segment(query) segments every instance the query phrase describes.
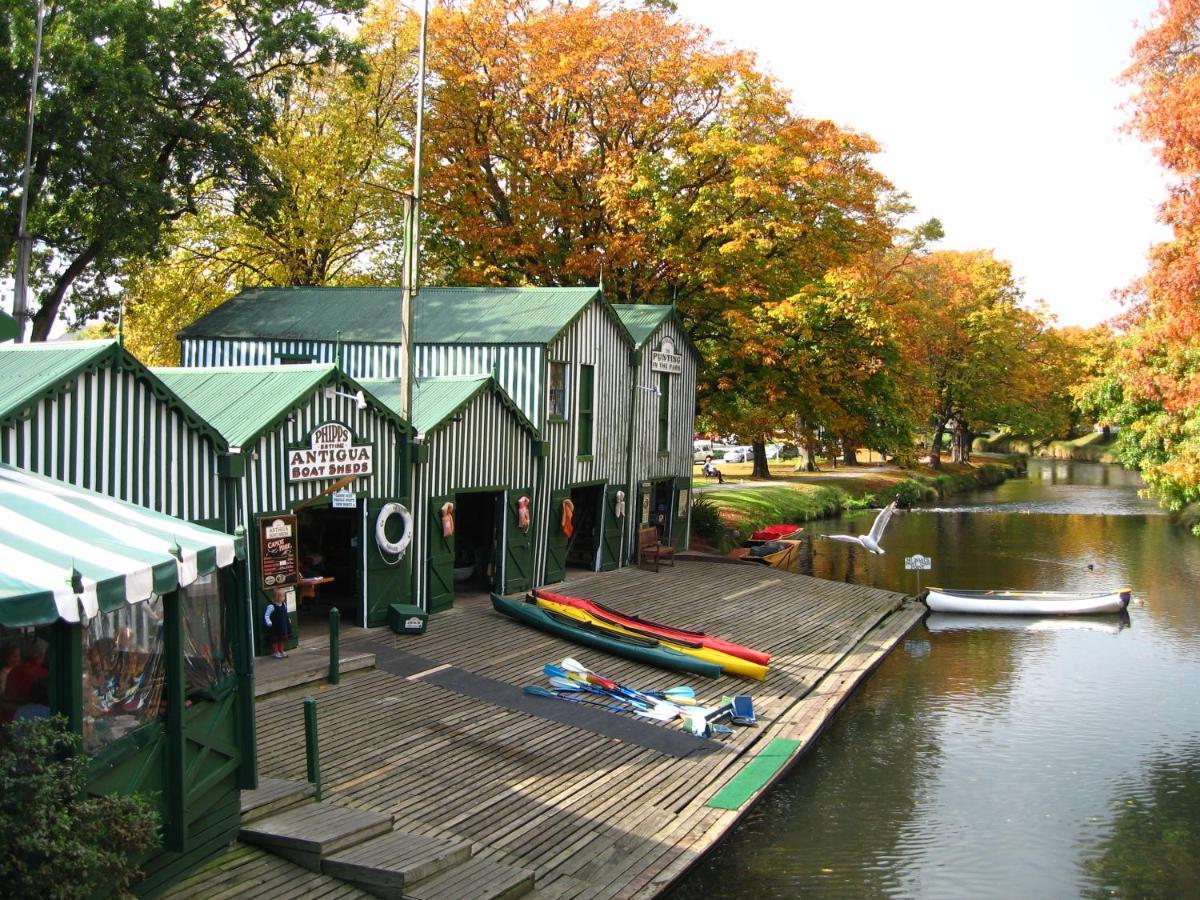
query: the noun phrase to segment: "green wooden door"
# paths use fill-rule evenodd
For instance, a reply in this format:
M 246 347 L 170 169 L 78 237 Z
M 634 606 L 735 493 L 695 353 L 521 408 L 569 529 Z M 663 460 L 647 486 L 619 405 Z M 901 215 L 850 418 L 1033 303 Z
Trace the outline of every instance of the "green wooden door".
M 568 537 L 563 533 L 561 525 L 564 500 L 570 497 L 570 488 L 551 492 L 548 514 L 550 518 L 547 541 L 545 583 L 562 582 L 565 578 Z
M 412 557 L 415 553 L 415 544 L 411 544 L 404 557 L 397 561 L 394 555 L 381 552 L 375 536 L 377 518 L 382 507 L 389 502 L 402 502 L 387 498 L 371 498 L 367 501 L 366 538 L 366 573 L 362 580 L 368 628 L 386 624 L 389 605 L 399 603 L 406 604 L 410 602 Z M 389 541 L 399 541 L 403 534 L 403 523 L 400 516 L 394 515 L 389 518 L 386 528 L 386 535 Z
M 601 571 L 608 571 L 618 568 L 621 563 L 623 530 L 626 518 L 618 518 L 616 514 L 617 494 L 624 489 L 620 484 L 610 484 L 605 487 L 604 493 L 601 532 Z M 629 515 L 628 504 L 624 515 Z
M 526 488 L 519 490 L 510 490 L 505 499 L 506 528 L 505 563 L 505 583 L 503 589 L 506 594 L 528 591 L 532 585 L 533 563 L 533 543 L 531 535 L 535 531 L 531 516 L 530 526 L 526 529 L 521 529 L 518 525 L 518 504 L 521 497 L 532 498 L 532 489 Z
M 444 504 L 454 502 L 454 494 L 431 498 L 428 512 L 426 516 L 429 539 L 427 589 L 427 612 L 433 613 L 453 607 L 455 593 L 454 584 L 455 542 L 453 535 L 444 536 L 441 510 Z
M 672 542 L 676 549 L 682 551 L 687 550 L 688 522 L 690 513 L 691 493 L 691 479 L 687 477 L 680 477 L 675 479 L 675 488 L 673 496 L 673 508 L 672 512 L 674 519 L 672 527 Z

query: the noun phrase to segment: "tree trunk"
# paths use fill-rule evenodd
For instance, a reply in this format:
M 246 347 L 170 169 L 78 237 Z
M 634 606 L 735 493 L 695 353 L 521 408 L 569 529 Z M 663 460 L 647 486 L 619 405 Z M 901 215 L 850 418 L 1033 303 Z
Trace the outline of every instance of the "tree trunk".
M 98 255 L 103 245 L 101 241 L 93 241 L 68 267 L 57 279 L 49 294 L 45 298 L 32 318 L 32 332 L 30 340 L 36 342 L 48 340 L 50 333 L 66 292 L 74 281 Z
M 857 461 L 855 442 L 850 439 L 843 439 L 842 444 L 842 461 L 845 466 L 857 466 Z
M 753 469 L 751 475 L 752 478 L 761 479 L 771 479 L 765 451 L 765 441 L 760 439 L 752 442 L 753 460 Z
M 1102 426 L 1102 436 L 1106 441 L 1111 437 L 1111 426 L 1106 424 Z
M 809 472 L 814 472 L 818 470 L 816 464 L 816 451 L 815 440 L 810 436 L 806 438 L 804 451 L 805 455 L 804 471 Z
M 944 420 L 939 419 L 938 423 L 934 431 L 931 441 L 929 457 L 929 463 L 932 468 L 937 469 L 941 469 L 941 442 L 946 430 Z
M 965 420 L 956 416 L 952 422 L 953 431 L 952 444 L 952 461 L 957 464 L 968 464 L 970 457 L 970 445 L 972 438 L 972 434 Z

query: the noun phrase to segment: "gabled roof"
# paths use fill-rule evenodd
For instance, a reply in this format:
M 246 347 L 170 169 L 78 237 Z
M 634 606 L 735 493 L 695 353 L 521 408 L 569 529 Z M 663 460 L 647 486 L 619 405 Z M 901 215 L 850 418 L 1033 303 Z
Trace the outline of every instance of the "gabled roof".
M 155 395 L 180 412 L 189 423 L 213 439 L 220 450 L 224 450 L 224 443 L 218 432 L 148 369 L 121 347 L 117 341 L 110 340 L 43 342 L 0 346 L 0 427 L 19 419 L 27 408 L 47 395 L 58 393 L 70 387 L 82 372 L 108 366 L 125 368 L 146 381 Z
M 699 355 L 687 334 L 682 321 L 674 306 L 665 304 L 614 304 L 613 308 L 633 338 L 636 349 L 640 350 L 668 319 L 674 319 L 678 325 L 686 343 L 699 359 Z
M 89 617 L 171 592 L 218 568 L 231 565 L 235 555 L 235 537 L 58 481 L 0 464 L 0 624 L 11 627 L 46 624 L 55 621 L 80 622 L 81 610 Z
M 402 339 L 399 287 L 295 287 L 245 289 L 180 332 L 178 338 L 211 338 L 333 341 L 339 334 L 344 342 L 399 343 Z M 598 288 L 486 287 L 471 288 L 423 287 L 414 302 L 414 338 L 417 343 L 549 344 L 596 298 L 602 299 Z
M 504 389 L 491 376 L 474 375 L 470 376 L 452 376 L 418 379 L 415 384 L 413 395 L 413 426 L 418 434 L 427 434 L 438 429 L 460 411 L 483 390 L 491 390 L 514 415 L 522 426 L 536 436 L 537 430 Z M 402 381 L 394 379 L 364 379 L 360 382 L 368 391 L 393 410 L 399 412 L 403 407 Z
M 319 387 L 327 383 L 338 383 L 357 391 L 358 385 L 332 364 L 295 365 L 195 368 L 190 367 L 158 368 L 153 370 L 167 386 L 186 401 L 220 433 L 231 446 L 245 447 L 285 418 L 288 413 Z M 368 402 L 385 415 L 403 422 L 396 413 L 367 393 Z

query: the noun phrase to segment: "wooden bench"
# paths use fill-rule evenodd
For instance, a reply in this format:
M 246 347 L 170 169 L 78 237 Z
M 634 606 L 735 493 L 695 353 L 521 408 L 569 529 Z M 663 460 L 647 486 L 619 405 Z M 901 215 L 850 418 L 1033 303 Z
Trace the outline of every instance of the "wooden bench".
M 641 568 L 653 562 L 654 571 L 658 571 L 660 563 L 669 563 L 672 567 L 674 563 L 674 547 L 660 542 L 658 528 L 651 526 L 639 528 L 638 537 L 638 564 Z

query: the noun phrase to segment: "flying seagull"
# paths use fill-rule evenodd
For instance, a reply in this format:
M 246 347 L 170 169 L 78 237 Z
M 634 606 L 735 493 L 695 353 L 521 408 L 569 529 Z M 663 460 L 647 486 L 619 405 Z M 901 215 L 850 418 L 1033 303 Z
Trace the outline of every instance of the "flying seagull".
M 828 539 L 859 544 L 872 553 L 881 555 L 885 553 L 880 544 L 884 531 L 895 509 L 896 503 L 894 500 L 878 514 L 868 534 L 862 535 L 833 534 L 824 536 Z

